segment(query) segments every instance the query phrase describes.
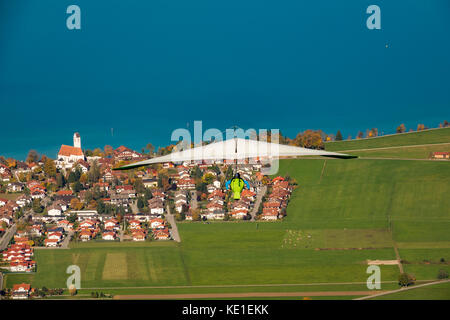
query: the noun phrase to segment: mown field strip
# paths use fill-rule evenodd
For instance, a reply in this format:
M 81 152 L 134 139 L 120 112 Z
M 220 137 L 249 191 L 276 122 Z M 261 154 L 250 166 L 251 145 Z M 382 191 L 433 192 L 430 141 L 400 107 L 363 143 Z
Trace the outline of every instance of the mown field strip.
M 126 295 L 115 295 L 114 298 L 118 300 L 125 299 L 194 299 L 237 298 L 269 297 L 299 297 L 306 296 L 310 297 L 315 296 L 327 296 L 331 297 L 336 296 L 357 296 L 375 294 L 373 291 L 365 290 L 367 291 L 338 291 L 298 292 L 259 292 L 237 293 L 215 293 L 193 294 L 172 294 Z
M 209 285 L 187 286 L 150 286 L 128 287 L 123 286 L 119 287 L 107 287 L 85 288 L 81 288 L 84 290 L 103 290 L 136 289 L 178 289 L 201 288 L 235 288 L 258 287 L 280 287 L 287 286 L 285 287 L 296 286 L 319 286 L 342 285 L 355 285 L 366 284 L 366 282 L 347 282 L 335 283 L 329 282 L 331 283 L 314 283 L 292 284 L 259 284 L 237 285 Z M 382 281 L 379 283 L 396 283 L 399 281 Z M 429 282 L 435 280 L 416 280 L 416 282 Z

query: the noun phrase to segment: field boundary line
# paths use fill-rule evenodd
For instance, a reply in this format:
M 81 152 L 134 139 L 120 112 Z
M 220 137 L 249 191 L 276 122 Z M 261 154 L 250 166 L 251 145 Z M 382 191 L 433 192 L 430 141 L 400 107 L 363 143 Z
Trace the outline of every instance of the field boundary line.
M 444 283 L 449 282 L 450 280 L 439 280 L 441 281 L 436 281 L 428 283 L 418 285 L 411 287 L 403 288 L 386 292 L 380 293 L 373 295 L 358 298 L 352 299 L 355 300 L 363 300 L 370 299 L 375 297 L 382 296 L 399 292 L 402 292 L 419 288 L 432 285 Z

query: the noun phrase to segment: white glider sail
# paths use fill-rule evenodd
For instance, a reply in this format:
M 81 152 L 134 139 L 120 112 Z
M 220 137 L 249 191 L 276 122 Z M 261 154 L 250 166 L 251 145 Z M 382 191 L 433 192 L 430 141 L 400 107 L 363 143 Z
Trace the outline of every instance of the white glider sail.
M 326 151 L 279 144 L 249 139 L 234 138 L 231 139 L 193 148 L 146 160 L 116 168 L 116 170 L 125 170 L 156 163 L 194 161 L 209 160 L 213 160 L 218 161 L 222 160 L 257 159 L 277 159 L 281 157 L 312 156 L 323 156 L 343 158 L 350 157 L 349 155 Z

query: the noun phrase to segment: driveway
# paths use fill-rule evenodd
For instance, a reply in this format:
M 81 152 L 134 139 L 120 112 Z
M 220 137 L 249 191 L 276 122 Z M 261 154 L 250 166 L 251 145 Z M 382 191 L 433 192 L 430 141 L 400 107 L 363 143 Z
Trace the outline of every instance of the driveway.
M 267 186 L 265 185 L 263 185 L 257 195 L 252 211 L 250 212 L 251 216 L 251 221 L 254 221 L 260 205 L 262 200 L 262 197 L 266 194 L 267 190 Z
M 181 238 L 179 234 L 174 216 L 171 213 L 169 205 L 166 206 L 167 213 L 166 215 L 167 219 L 171 226 L 171 234 L 173 239 L 177 242 L 181 242 Z
M 8 245 L 10 241 L 14 235 L 16 231 L 16 224 L 14 224 L 9 228 L 8 228 L 4 235 L 2 237 L 0 241 L 0 251 L 4 250 Z

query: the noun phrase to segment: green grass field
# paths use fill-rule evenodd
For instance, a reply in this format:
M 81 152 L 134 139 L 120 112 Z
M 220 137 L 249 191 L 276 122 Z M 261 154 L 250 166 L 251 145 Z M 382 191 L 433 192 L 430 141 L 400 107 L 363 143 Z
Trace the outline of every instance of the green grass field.
M 391 148 L 369 149 L 362 151 L 352 151 L 346 152 L 349 154 L 367 158 L 379 158 L 402 159 L 428 159 L 431 152 L 450 152 L 450 143 L 445 143 L 443 144 L 427 146 L 407 146 L 397 147 Z
M 325 142 L 325 149 L 329 151 L 355 150 L 360 149 L 365 149 L 389 147 L 416 145 L 446 143 L 450 143 L 450 128 L 444 128 L 440 129 L 436 129 L 417 132 L 406 133 L 380 137 L 346 141 Z
M 109 243 L 99 242 L 73 244 L 71 250 L 35 250 L 39 270 L 33 275 L 7 275 L 6 286 L 23 281 L 31 281 L 33 286 L 64 287 L 68 275 L 64 272 L 69 265 L 76 264 L 81 267 L 83 292 L 88 293 L 94 288 L 111 288 L 101 290 L 117 294 L 138 294 L 228 292 L 256 292 L 255 290 L 305 291 L 304 284 L 316 284 L 308 287 L 312 291 L 337 291 L 336 287 L 346 290 L 365 290 L 367 260 L 396 260 L 394 245 L 398 247 L 405 271 L 414 274 L 418 280 L 434 280 L 440 268 L 449 271 L 450 247 L 450 162 L 436 161 L 382 160 L 357 159 L 342 160 L 291 159 L 280 161 L 280 175 L 288 175 L 296 179 L 299 185 L 294 191 L 287 211 L 288 215 L 282 222 L 249 222 L 181 223 L 177 225 L 183 242 Z M 383 290 L 397 289 L 398 265 L 381 266 L 381 281 L 391 281 L 382 285 Z M 441 141 L 450 130 L 442 129 L 418 133 L 419 138 L 426 134 L 431 135 L 430 141 Z M 401 135 L 407 138 L 410 144 L 416 144 L 411 135 Z M 197 287 L 179 288 L 179 286 L 220 286 L 216 287 Z M 353 141 L 339 143 L 345 149 L 347 143 L 353 146 Z M 273 287 L 253 287 L 264 283 Z M 330 284 L 347 282 L 360 284 Z M 236 284 L 242 287 L 222 287 Z M 165 288 L 142 288 L 160 286 Z
M 450 282 L 445 282 L 447 283 L 442 283 L 428 286 L 414 289 L 410 290 L 406 290 L 402 292 L 398 292 L 386 295 L 372 298 L 375 300 L 450 300 Z

